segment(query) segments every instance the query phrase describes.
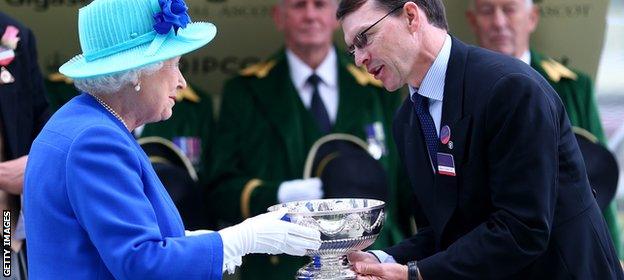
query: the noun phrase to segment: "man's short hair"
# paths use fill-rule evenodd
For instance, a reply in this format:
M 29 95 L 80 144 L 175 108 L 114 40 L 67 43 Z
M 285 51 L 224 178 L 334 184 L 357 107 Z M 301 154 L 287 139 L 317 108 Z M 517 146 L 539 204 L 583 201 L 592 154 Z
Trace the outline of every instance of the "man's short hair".
M 342 0 L 337 11 L 337 18 L 340 20 L 349 14 L 357 10 L 368 1 L 374 1 L 374 3 L 377 7 L 381 8 L 387 12 L 389 12 L 398 7 L 403 5 L 408 2 L 414 2 L 418 7 L 424 11 L 428 20 L 432 25 L 445 30 L 448 30 L 448 25 L 444 6 L 441 0 L 415 0 L 411 1 L 405 0 Z M 402 10 L 398 10 L 393 14 L 395 15 L 399 14 Z

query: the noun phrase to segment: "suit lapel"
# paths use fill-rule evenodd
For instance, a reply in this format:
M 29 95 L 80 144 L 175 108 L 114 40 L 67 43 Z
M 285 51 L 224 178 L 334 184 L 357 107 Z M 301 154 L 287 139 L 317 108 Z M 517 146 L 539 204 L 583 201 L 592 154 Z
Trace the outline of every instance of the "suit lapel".
M 404 133 L 403 138 L 403 143 L 404 147 L 398 147 L 399 149 L 403 148 L 405 152 L 404 159 L 410 181 L 421 205 L 427 212 L 432 209 L 436 209 L 434 199 L 434 193 L 432 187 L 435 179 L 431 165 L 427 156 L 427 150 L 418 119 L 413 109 L 413 105 L 408 97 L 403 103 L 409 108 L 404 112 L 402 119 L 406 121 L 402 124 Z
M 443 145 L 438 141 L 438 151 L 442 153 L 452 154 L 454 160 L 456 176 L 436 175 L 434 194 L 434 199 L 437 211 L 437 218 L 433 225 L 441 234 L 457 206 L 458 179 L 462 174 L 462 166 L 471 117 L 463 115 L 464 81 L 465 67 L 467 50 L 465 45 L 459 41 L 453 38 L 451 52 L 446 74 L 441 123 L 441 127 L 448 126 L 451 132 L 451 139 L 452 145 Z
M 297 111 L 300 100 L 293 84 L 291 80 L 287 60 L 283 51 L 276 57 L 277 63 L 267 77 L 256 79 L 252 82 L 250 88 L 261 109 L 266 115 L 269 121 L 276 131 L 283 142 L 291 171 L 297 174 L 301 171 L 297 167 L 299 163 L 305 160 L 303 136 L 301 132 L 301 123 L 300 116 Z

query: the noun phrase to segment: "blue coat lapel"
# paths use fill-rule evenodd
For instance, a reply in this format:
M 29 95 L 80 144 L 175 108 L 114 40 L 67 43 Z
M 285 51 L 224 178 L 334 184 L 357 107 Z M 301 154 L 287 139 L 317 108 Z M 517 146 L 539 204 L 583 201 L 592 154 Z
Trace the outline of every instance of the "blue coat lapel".
M 448 222 L 457 207 L 458 195 L 458 178 L 462 175 L 462 171 L 469 130 L 471 123 L 471 116 L 465 116 L 463 108 L 464 84 L 464 70 L 466 58 L 465 45 L 453 38 L 453 43 L 445 80 L 444 97 L 441 122 L 441 126 L 449 126 L 453 143 L 453 150 L 447 145 L 442 145 L 439 141 L 438 152 L 453 154 L 457 176 L 434 175 L 428 157 L 423 135 L 420 129 L 420 124 L 413 110 L 411 102 L 407 99 L 405 105 L 410 107 L 404 109 L 400 116 L 403 120 L 402 129 L 404 130 L 403 141 L 404 147 L 397 147 L 405 151 L 404 157 L 405 165 L 419 202 L 438 238 L 442 236 Z

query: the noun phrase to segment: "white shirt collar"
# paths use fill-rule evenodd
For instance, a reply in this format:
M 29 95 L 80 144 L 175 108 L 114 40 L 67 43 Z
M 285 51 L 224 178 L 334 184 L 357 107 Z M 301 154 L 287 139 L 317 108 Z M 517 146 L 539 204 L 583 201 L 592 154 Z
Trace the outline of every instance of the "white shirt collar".
M 337 59 L 336 52 L 333 46 L 332 47 L 325 58 L 317 68 L 316 70 L 313 69 L 304 62 L 290 50 L 286 48 L 286 54 L 291 78 L 296 88 L 299 90 L 304 87 L 308 79 L 312 73 L 316 73 L 321 78 L 322 82 L 331 87 L 335 87 L 337 83 Z
M 419 89 L 417 90 L 419 94 L 430 99 L 441 101 L 443 100 L 446 72 L 448 65 L 452 43 L 451 37 L 447 33 L 443 46 L 424 78 Z M 412 85 L 409 86 L 410 96 L 413 100 L 412 96 L 417 91 Z
M 528 50 L 524 52 L 519 59 L 528 65 L 532 64 L 531 63 L 531 54 L 529 50 Z

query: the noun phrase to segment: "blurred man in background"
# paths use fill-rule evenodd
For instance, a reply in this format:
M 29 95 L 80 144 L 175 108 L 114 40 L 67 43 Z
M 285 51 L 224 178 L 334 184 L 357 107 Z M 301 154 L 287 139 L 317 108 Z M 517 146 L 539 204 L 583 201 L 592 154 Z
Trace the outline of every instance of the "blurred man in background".
M 530 48 L 530 37 L 537 27 L 539 20 L 539 7 L 530 0 L 471 0 L 466 15 L 479 44 L 482 47 L 518 58 L 529 65 L 543 76 L 557 92 L 562 100 L 572 125 L 580 127 L 592 133 L 602 144 L 606 143 L 595 100 L 592 82 L 587 75 L 578 71 L 569 69 L 558 62 Z M 618 256 L 622 259 L 622 248 L 619 223 L 617 219 L 617 209 L 614 201 L 609 206 L 602 210 L 608 225 Z

